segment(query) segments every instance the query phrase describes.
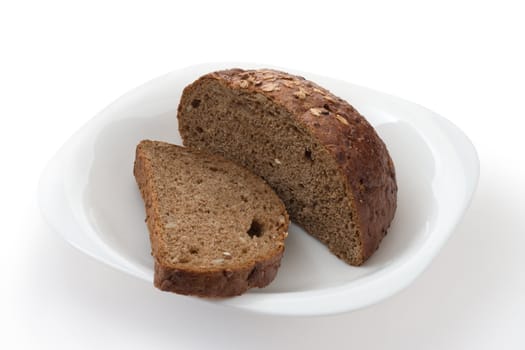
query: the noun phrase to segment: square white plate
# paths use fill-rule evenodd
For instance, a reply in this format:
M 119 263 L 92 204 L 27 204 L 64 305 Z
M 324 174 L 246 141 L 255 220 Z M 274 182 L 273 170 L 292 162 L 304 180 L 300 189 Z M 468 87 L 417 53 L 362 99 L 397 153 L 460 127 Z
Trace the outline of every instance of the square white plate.
M 286 251 L 277 278 L 266 288 L 254 289 L 239 297 L 213 300 L 201 300 L 262 313 L 294 315 L 320 315 L 350 311 L 375 303 L 401 290 L 423 272 L 442 247 L 465 211 L 475 190 L 479 174 L 479 163 L 474 147 L 462 132 L 442 117 L 420 106 L 392 96 L 338 80 L 286 69 L 280 69 L 299 74 L 324 86 L 353 105 L 371 122 L 385 142 L 395 163 L 399 188 L 397 212 L 389 232 L 376 253 L 362 267 L 352 267 L 337 259 L 320 243 L 292 224 L 286 244 Z M 262 66 L 251 64 L 220 63 L 194 66 L 176 71 L 153 80 L 124 95 L 95 117 L 69 139 L 49 163 L 42 176 L 39 188 L 39 201 L 44 217 L 68 242 L 87 254 L 122 271 L 152 283 L 153 266 L 143 204 L 132 173 L 135 147 L 141 139 L 150 139 L 182 144 L 177 126 L 176 112 L 182 89 L 201 75 L 214 70 L 234 67 L 257 68 Z

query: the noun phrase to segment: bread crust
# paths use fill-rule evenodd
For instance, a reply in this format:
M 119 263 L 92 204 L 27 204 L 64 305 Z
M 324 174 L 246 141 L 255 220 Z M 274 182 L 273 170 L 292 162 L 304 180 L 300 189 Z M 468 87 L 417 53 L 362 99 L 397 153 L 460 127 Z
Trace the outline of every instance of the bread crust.
M 161 290 L 173 292 L 180 294 L 201 296 L 204 297 L 225 297 L 241 295 L 249 289 L 256 287 L 264 287 L 274 280 L 278 270 L 284 250 L 282 250 L 276 254 L 258 262 L 255 262 L 250 266 L 243 267 L 236 269 L 210 270 L 205 272 L 194 271 L 163 266 L 156 261 L 155 266 L 154 285 Z
M 239 295 L 254 287 L 263 287 L 272 282 L 276 275 L 284 252 L 284 244 L 281 244 L 270 254 L 257 260 L 249 260 L 243 265 L 233 268 L 224 268 L 192 269 L 191 267 L 171 266 L 165 262 L 158 252 L 162 251 L 161 247 L 162 243 L 163 228 L 161 224 L 158 194 L 153 183 L 152 165 L 151 160 L 144 148 L 146 144 L 153 141 L 143 141 L 137 146 L 133 172 L 145 205 L 147 223 L 153 256 L 155 260 L 154 277 L 154 285 L 161 290 L 173 292 L 181 294 L 205 297 L 227 297 Z M 281 203 L 281 210 L 285 221 L 282 226 L 285 231 L 289 224 L 289 219 L 283 204 Z M 283 232 L 283 243 L 287 232 Z M 219 156 L 208 155 L 211 158 Z
M 318 85 L 301 77 L 270 69 L 252 70 L 231 69 L 209 73 L 185 88 L 179 107 L 179 115 L 182 107 L 190 103 L 184 99 L 192 95 L 192 91 L 207 80 L 215 80 L 227 88 L 241 91 L 250 94 L 260 94 L 287 111 L 303 129 L 309 133 L 333 158 L 337 164 L 339 173 L 344 182 L 353 211 L 353 217 L 358 229 L 361 245 L 360 258 L 351 263 L 359 266 L 376 251 L 393 219 L 397 204 L 397 185 L 394 165 L 385 145 L 369 122 L 354 108 L 350 104 Z

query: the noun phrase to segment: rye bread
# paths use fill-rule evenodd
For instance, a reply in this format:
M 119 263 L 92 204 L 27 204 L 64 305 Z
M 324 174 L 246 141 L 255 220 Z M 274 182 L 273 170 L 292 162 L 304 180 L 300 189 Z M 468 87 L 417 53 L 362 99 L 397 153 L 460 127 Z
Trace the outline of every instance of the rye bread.
M 394 216 L 396 206 L 397 188 L 394 165 L 385 145 L 371 125 L 350 104 L 314 83 L 301 77 L 274 70 L 252 70 L 232 69 L 210 73 L 203 76 L 184 89 L 178 110 L 179 131 L 186 146 L 221 155 L 246 167 L 267 181 L 284 202 L 292 220 L 322 242 L 337 256 L 352 265 L 360 265 L 376 251 Z
M 184 294 L 211 297 L 224 297 L 238 295 L 253 287 L 264 287 L 274 279 L 282 259 L 289 220 L 283 203 L 264 181 L 249 171 L 219 156 L 207 154 L 167 143 L 145 140 L 137 145 L 134 174 L 145 204 L 146 218 L 155 265 L 154 284 L 158 289 Z

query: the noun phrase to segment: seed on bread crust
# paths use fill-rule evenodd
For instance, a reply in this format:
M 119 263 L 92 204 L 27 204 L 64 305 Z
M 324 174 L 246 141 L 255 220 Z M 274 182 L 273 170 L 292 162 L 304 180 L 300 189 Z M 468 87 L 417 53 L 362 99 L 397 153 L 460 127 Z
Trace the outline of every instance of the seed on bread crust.
M 299 90 L 293 93 L 294 96 L 300 99 L 305 99 L 307 95 L 307 94 L 306 90 L 305 90 L 301 88 L 299 88 Z
M 345 118 L 338 114 L 335 115 L 337 116 L 335 116 L 339 122 L 343 123 L 341 124 L 349 125 L 348 121 Z
M 279 90 L 278 88 L 278 84 L 276 83 L 267 83 L 263 85 L 262 84 L 261 90 L 265 92 L 271 92 L 275 90 Z
M 250 85 L 249 84 L 247 80 L 242 80 L 239 82 L 239 86 L 242 88 L 246 88 Z
M 329 113 L 329 111 L 327 109 L 323 108 L 310 108 L 310 112 L 315 116 L 328 115 Z

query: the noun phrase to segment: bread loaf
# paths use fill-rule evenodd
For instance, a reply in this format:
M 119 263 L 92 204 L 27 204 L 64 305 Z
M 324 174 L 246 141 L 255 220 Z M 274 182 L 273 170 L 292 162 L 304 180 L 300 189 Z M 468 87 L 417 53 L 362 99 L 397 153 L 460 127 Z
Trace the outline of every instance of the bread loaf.
M 146 221 L 149 229 L 152 252 L 155 262 L 154 284 L 159 289 L 178 293 L 210 297 L 222 297 L 238 295 L 253 287 L 263 287 L 270 283 L 276 275 L 283 254 L 289 219 L 282 202 L 264 181 L 247 170 L 219 156 L 209 155 L 166 143 L 145 140 L 137 146 L 134 173 L 146 207 Z
M 361 265 L 378 247 L 394 216 L 397 192 L 394 166 L 386 147 L 373 128 L 350 104 L 314 83 L 297 76 L 273 70 L 252 70 L 232 69 L 207 74 L 185 88 L 178 109 L 179 131 L 186 146 L 221 155 L 246 167 L 267 181 L 284 202 L 291 218 L 326 245 L 337 256 L 352 265 Z

